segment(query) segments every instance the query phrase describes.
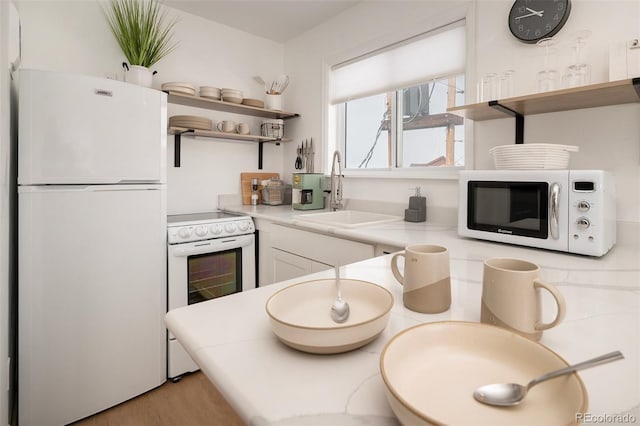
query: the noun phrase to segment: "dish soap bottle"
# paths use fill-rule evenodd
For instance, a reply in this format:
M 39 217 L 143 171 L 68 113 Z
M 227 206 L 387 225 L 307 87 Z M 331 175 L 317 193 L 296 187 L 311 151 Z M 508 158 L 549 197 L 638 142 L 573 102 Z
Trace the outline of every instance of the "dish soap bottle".
M 409 188 L 415 190 L 415 195 L 409 197 L 409 205 L 408 209 L 405 209 L 405 215 L 404 220 L 408 222 L 422 222 L 426 221 L 426 197 L 420 195 L 421 187 L 417 187 L 415 188 Z

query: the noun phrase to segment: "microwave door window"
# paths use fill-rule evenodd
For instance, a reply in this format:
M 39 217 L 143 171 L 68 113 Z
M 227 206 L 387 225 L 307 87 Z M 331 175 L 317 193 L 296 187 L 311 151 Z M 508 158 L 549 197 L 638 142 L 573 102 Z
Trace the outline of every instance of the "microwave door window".
M 547 183 L 531 182 L 483 182 L 473 181 L 469 183 L 468 194 L 468 228 L 477 230 L 538 238 L 547 238 L 548 232 L 548 196 L 548 187 Z
M 188 303 L 189 305 L 224 296 L 239 292 L 241 291 L 242 275 L 242 248 L 238 248 L 225 251 L 189 256 L 188 261 Z

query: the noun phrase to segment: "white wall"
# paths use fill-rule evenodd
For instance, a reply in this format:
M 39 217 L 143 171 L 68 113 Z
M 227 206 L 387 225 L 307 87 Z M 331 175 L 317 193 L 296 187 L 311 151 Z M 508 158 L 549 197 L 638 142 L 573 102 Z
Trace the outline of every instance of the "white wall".
M 0 424 L 5 425 L 9 423 L 8 412 L 8 397 L 9 379 L 7 365 L 9 354 L 9 285 L 10 281 L 9 270 L 9 250 L 11 240 L 9 234 L 9 202 L 11 190 L 9 186 L 10 178 L 10 166 L 9 98 L 9 91 L 10 79 L 8 69 L 7 53 L 8 49 L 8 4 L 0 1 L 0 130 L 0 184 L 0 321 Z
M 474 80 L 485 73 L 515 69 L 515 94 L 536 93 L 536 74 L 542 60 L 540 48 L 517 41 L 508 31 L 507 18 L 513 0 L 477 0 L 466 2 L 425 1 L 421 2 L 362 2 L 322 25 L 285 44 L 285 69 L 298 80 L 287 95 L 291 98 L 292 107 L 302 113 L 303 119 L 298 121 L 289 135 L 295 138 L 324 137 L 323 82 L 323 68 L 337 58 L 345 59 L 349 53 L 362 53 L 428 29 L 439 19 L 456 16 L 449 11 L 467 3 L 470 8 L 472 40 L 468 79 L 472 87 L 468 93 L 468 102 L 473 104 L 476 93 Z M 572 156 L 571 168 L 604 168 L 614 172 L 619 193 L 627 195 L 618 200 L 618 220 L 640 222 L 640 196 L 637 188 L 640 181 L 640 119 L 640 103 L 629 105 L 539 115 L 525 118 L 525 142 L 547 142 L 579 145 L 580 152 Z M 593 64 L 592 83 L 608 81 L 608 43 L 640 36 L 640 2 L 636 0 L 573 0 L 571 15 L 564 28 L 556 37 L 559 41 L 557 66 L 563 70 L 569 63 L 569 36 L 579 30 L 589 29 L 593 32 L 588 40 L 588 60 Z M 457 184 L 456 180 L 380 179 L 345 178 L 344 193 L 347 198 L 407 202 L 411 187 L 422 186 L 429 206 L 457 207 Z M 472 164 L 476 168 L 494 168 L 487 149 L 497 145 L 514 143 L 514 119 L 505 119 L 474 123 Z M 293 146 L 286 147 L 284 173 L 290 173 L 295 155 Z
M 170 16 L 178 16 L 175 37 L 179 42 L 179 48 L 151 68 L 159 72 L 154 78 L 153 87 L 159 89 L 162 83 L 172 81 L 187 81 L 197 86 L 204 85 L 242 89 L 245 97 L 263 99 L 263 88 L 252 80 L 252 76 L 260 75 L 268 81 L 281 73 L 283 68 L 283 45 L 261 38 L 172 9 L 167 7 Z M 22 1 L 18 5 L 22 20 L 23 40 L 23 67 L 55 70 L 106 77 L 115 75 L 122 80 L 124 74 L 120 65 L 125 59 L 110 32 L 96 1 Z M 217 194 L 240 193 L 240 172 L 258 170 L 258 144 L 251 142 L 234 142 L 200 138 L 182 137 L 181 168 L 173 168 L 173 136 L 168 136 L 168 211 L 172 213 L 214 210 L 217 205 Z M 169 115 L 185 114 L 206 116 L 215 122 L 227 119 L 249 122 L 252 133 L 259 134 L 260 119 L 252 117 L 173 105 L 169 105 Z M 280 171 L 282 164 L 282 146 L 264 144 L 264 171 Z

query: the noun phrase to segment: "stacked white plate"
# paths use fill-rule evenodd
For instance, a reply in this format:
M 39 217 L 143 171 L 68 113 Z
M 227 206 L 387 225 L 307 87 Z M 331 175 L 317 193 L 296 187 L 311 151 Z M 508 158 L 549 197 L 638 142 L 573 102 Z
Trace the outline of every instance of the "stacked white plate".
M 205 117 L 186 115 L 178 115 L 170 117 L 169 122 L 170 127 L 179 127 L 191 129 L 207 130 L 211 130 L 213 125 L 212 120 Z
M 495 169 L 567 169 L 569 166 L 569 156 L 570 152 L 578 152 L 578 146 L 536 143 L 529 144 L 519 144 L 496 146 L 489 151 L 493 156 Z
M 196 87 L 190 83 L 184 82 L 168 82 L 161 85 L 161 90 L 165 91 L 184 94 L 191 95 L 196 95 Z
M 221 96 L 221 91 L 219 88 L 207 86 L 201 86 L 200 89 L 200 97 L 202 97 L 216 100 L 220 100 Z
M 249 106 L 251 106 L 260 108 L 264 108 L 264 101 L 257 99 L 245 98 L 242 100 L 242 104 Z
M 221 89 L 221 96 L 223 101 L 228 102 L 234 103 L 241 104 L 243 99 L 243 92 L 236 89 L 225 88 Z

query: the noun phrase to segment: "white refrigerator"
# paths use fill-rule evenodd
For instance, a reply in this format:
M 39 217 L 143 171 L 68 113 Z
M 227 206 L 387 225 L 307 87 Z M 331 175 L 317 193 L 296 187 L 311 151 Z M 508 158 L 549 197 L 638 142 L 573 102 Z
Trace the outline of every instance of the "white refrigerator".
M 166 380 L 166 329 L 163 321 L 166 306 L 166 93 L 114 80 L 37 70 L 21 70 L 19 74 L 18 213 L 18 387 L 19 422 L 21 426 L 62 425 L 84 418 L 159 386 Z

